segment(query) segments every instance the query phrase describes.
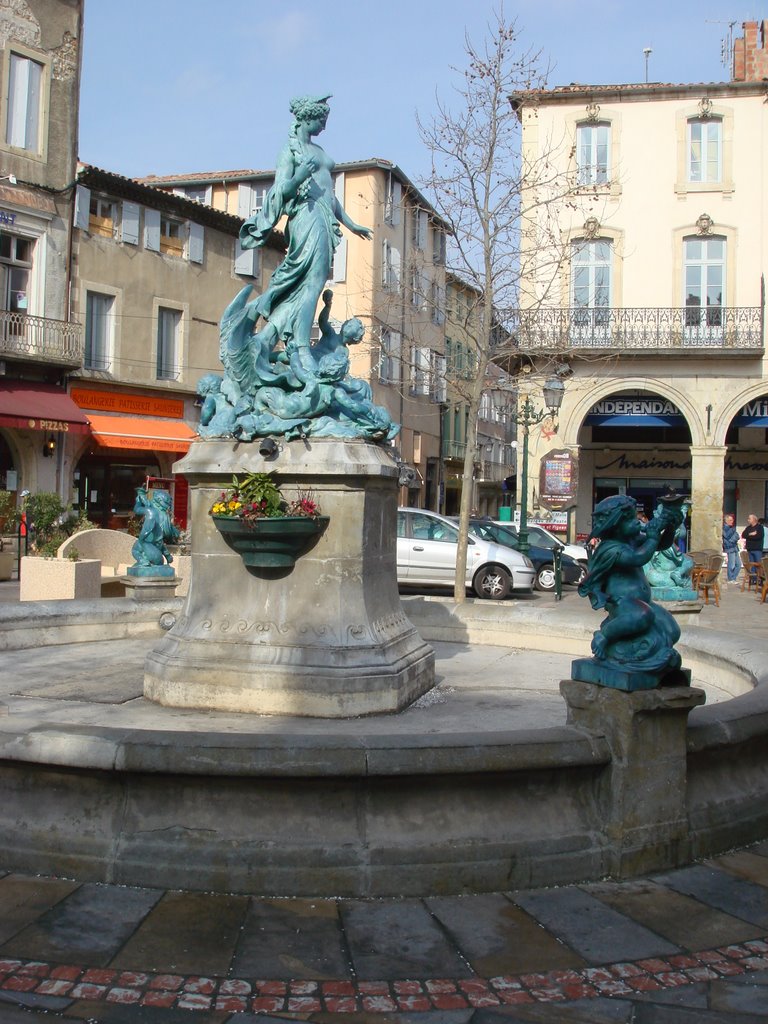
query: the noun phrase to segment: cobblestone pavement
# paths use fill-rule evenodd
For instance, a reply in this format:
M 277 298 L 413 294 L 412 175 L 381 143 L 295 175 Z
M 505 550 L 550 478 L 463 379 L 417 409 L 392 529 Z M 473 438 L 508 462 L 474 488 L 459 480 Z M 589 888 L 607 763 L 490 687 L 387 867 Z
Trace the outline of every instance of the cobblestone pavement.
M 626 882 L 601 882 L 547 889 L 421 899 L 280 899 L 125 887 L 12 874 L 0 875 L 0 1024 L 58 1020 L 120 1024 L 244 1024 L 296 1020 L 327 1024 L 504 1024 L 541 1021 L 580 1024 L 751 1024 L 768 1022 L 768 841 L 691 867 Z M 768 610 L 750 593 L 726 586 L 720 606 L 703 609 L 700 626 L 765 638 Z M 0 584 L 0 599 L 17 599 L 8 584 Z
M 274 899 L 125 887 L 10 874 L 0 878 L 0 1022 L 14 1024 L 31 1018 L 158 1024 L 191 1019 L 202 1024 L 280 1020 L 469 1024 L 527 1021 L 741 1024 L 768 1020 L 768 846 L 768 842 L 705 863 L 643 879 L 491 894 L 419 899 Z

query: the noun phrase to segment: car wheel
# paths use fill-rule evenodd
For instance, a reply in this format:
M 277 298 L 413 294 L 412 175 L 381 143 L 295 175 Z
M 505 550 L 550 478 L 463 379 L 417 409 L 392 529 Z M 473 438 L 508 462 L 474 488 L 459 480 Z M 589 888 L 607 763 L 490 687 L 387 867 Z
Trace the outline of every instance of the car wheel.
M 588 567 L 586 562 L 580 561 L 576 564 L 578 564 L 580 571 L 579 577 L 576 581 L 577 586 L 584 580 L 588 573 Z
M 507 570 L 498 565 L 491 565 L 483 568 L 476 574 L 473 580 L 473 590 L 478 597 L 499 600 L 505 598 L 511 591 L 511 578 Z
M 547 564 L 540 567 L 537 571 L 535 579 L 535 588 L 540 591 L 550 591 L 555 589 L 555 570 L 553 564 Z

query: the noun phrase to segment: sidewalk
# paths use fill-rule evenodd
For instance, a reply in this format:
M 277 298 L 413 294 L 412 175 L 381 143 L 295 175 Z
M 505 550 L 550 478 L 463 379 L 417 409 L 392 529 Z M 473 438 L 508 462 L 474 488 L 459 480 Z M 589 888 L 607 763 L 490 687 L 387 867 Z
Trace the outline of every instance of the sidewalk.
M 204 1024 L 286 1020 L 446 1024 L 540 1021 L 747 1024 L 768 1019 L 768 842 L 708 863 L 641 880 L 469 896 L 379 900 L 276 899 L 131 888 L 9 875 L 0 881 L 0 1022 L 29 1021 L 29 1011 L 46 1011 L 63 1020 L 154 1023 L 188 1020 Z

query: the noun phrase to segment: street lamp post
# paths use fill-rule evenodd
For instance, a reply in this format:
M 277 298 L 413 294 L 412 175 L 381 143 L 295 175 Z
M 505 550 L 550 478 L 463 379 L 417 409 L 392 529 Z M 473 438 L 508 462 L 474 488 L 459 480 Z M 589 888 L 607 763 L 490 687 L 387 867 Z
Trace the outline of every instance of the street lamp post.
M 521 488 L 520 499 L 520 523 L 518 532 L 519 548 L 524 554 L 529 551 L 527 506 L 528 494 L 528 448 L 530 427 L 539 423 L 548 415 L 556 416 L 561 406 L 564 393 L 564 384 L 560 378 L 553 376 L 543 386 L 545 409 L 537 410 L 531 400 L 530 396 L 526 394 L 522 406 L 512 419 L 522 430 L 523 435 Z

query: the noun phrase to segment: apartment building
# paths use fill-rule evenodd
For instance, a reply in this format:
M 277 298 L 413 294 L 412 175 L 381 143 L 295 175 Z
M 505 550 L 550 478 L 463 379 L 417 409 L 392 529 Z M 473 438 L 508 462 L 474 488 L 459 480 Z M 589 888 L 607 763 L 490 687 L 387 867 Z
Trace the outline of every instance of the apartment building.
M 71 469 L 74 504 L 100 525 L 122 528 L 133 508 L 136 487 L 148 481 L 173 492 L 175 519 L 184 526 L 187 516 L 187 491 L 183 477 L 172 475 L 171 466 L 188 448 L 199 418 L 195 406 L 197 381 L 206 373 L 219 372 L 219 319 L 234 295 L 248 282 L 262 289 L 283 254 L 282 238 L 277 234 L 262 251 L 243 251 L 238 241 L 242 218 L 91 166 L 81 166 L 77 178 L 72 254 L 73 272 L 73 313 L 85 326 L 82 364 L 69 373 L 69 396 L 86 416 L 89 430 L 75 451 Z
M 337 164 L 335 168 L 336 195 L 353 220 L 373 230 L 372 242 L 345 233 L 336 252 L 329 286 L 334 292 L 332 317 L 339 322 L 358 315 L 366 327 L 366 339 L 352 354 L 351 374 L 370 380 L 374 402 L 385 407 L 402 429 L 395 443 L 397 456 L 411 472 L 401 494 L 402 502 L 437 509 L 444 500 L 443 441 L 444 408 L 447 400 L 445 367 L 446 227 L 427 200 L 395 164 L 379 159 Z M 141 178 L 140 183 L 172 192 L 244 219 L 259 210 L 273 181 L 272 171 L 240 170 Z
M 70 308 L 70 245 L 76 159 L 83 3 L 79 0 L 20 0 L 0 7 L 0 488 L 13 492 L 47 490 L 69 495 L 68 467 L 79 441 L 88 431 L 87 419 L 66 393 L 66 374 L 81 364 L 84 332 Z
M 555 436 L 531 431 L 532 484 L 542 455 L 553 445 L 571 452 L 578 467 L 576 530 L 589 532 L 593 504 L 612 493 L 630 493 L 650 512 L 667 484 L 692 496 L 691 544 L 719 548 L 722 512 L 734 512 L 742 525 L 749 513 L 768 515 L 768 388 L 765 343 L 765 284 L 768 238 L 768 21 L 745 23 L 735 46 L 730 81 L 680 84 L 571 85 L 513 96 L 522 123 L 523 145 L 532 159 L 546 152 L 593 207 L 588 218 L 564 208 L 561 239 L 567 252 L 552 289 L 532 272 L 525 281 L 517 334 L 521 353 L 533 361 L 556 355 L 572 369 Z M 535 241 L 537 225 L 534 218 L 525 227 Z

